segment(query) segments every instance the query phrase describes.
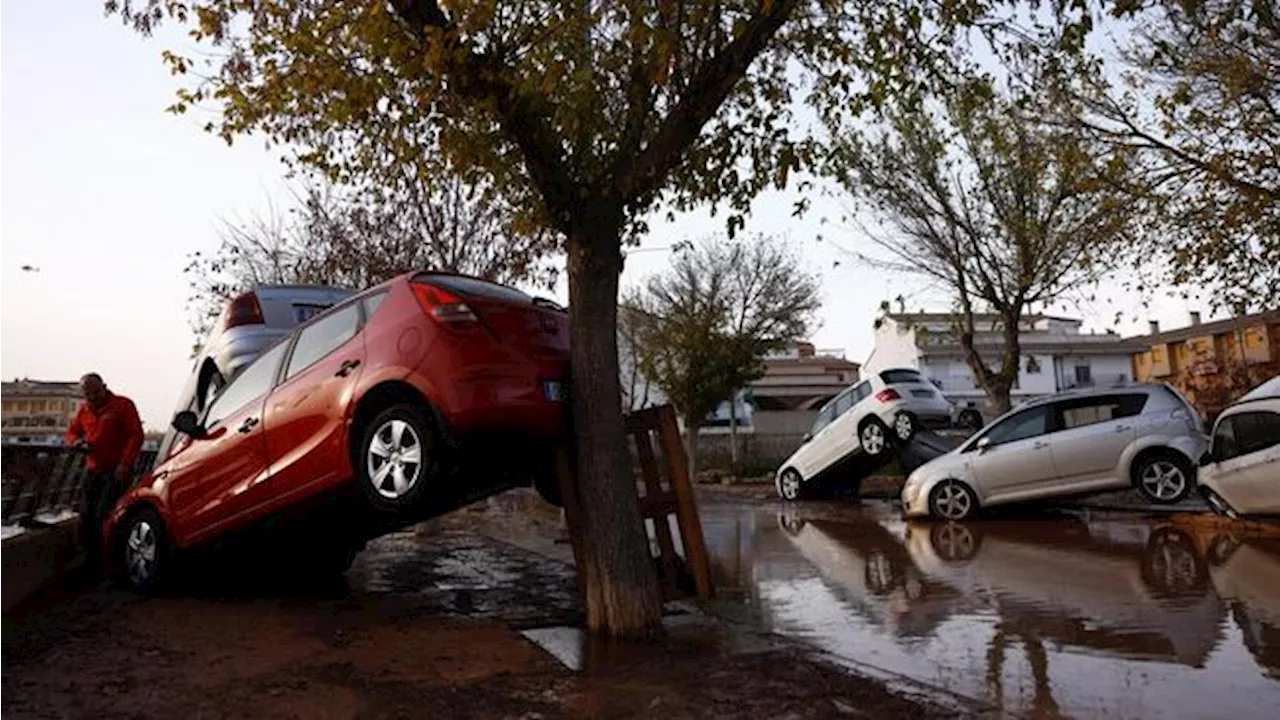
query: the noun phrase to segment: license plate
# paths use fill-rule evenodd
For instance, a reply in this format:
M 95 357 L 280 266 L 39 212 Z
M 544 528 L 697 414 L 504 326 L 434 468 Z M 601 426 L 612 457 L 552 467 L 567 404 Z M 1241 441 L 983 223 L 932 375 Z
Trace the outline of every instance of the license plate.
M 316 315 L 328 309 L 328 306 L 322 305 L 293 305 L 295 322 L 300 324 L 305 322 Z
M 563 382 L 554 380 L 542 381 L 545 399 L 551 402 L 564 402 L 567 398 L 567 389 Z

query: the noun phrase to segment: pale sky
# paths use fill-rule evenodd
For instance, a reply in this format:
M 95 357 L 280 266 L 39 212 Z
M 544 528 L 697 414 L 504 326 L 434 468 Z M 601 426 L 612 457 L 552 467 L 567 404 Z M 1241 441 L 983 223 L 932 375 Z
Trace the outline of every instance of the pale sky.
M 250 216 L 287 199 L 281 167 L 260 141 L 241 140 L 232 148 L 199 129 L 209 115 L 173 116 L 164 112 L 178 85 L 159 60 L 162 49 L 183 46 L 184 38 L 171 32 L 147 40 L 102 16 L 101 1 L 5 0 L 0 19 L 0 375 L 5 379 L 73 380 L 89 370 L 100 371 L 114 390 L 134 398 L 148 427 L 164 428 L 190 367 L 191 336 L 185 306 L 188 289 L 182 271 L 190 252 L 217 248 L 216 221 L 231 215 Z M 867 239 L 837 226 L 845 201 L 815 199 L 813 210 L 801 220 L 790 216 L 794 190 L 758 200 L 746 230 L 782 234 L 802 249 L 811 270 L 821 275 L 825 306 L 812 339 L 819 347 L 843 348 L 851 360 L 863 361 L 871 351 L 872 324 L 880 302 L 905 293 L 909 309 L 947 309 L 945 300 L 929 297 L 911 277 L 888 277 L 831 247 L 830 240 L 854 251 L 868 251 Z M 1191 305 L 1179 300 L 1160 300 L 1150 312 L 1114 290 L 1098 302 L 1056 310 L 1087 319 L 1086 330 L 1116 327 L 1123 335 L 1145 332 L 1147 316 L 1159 319 L 1166 329 L 1187 324 Z M 670 222 L 655 220 L 645 246 L 657 248 L 722 230 L 724 220 L 699 213 Z M 635 283 L 668 265 L 670 253 L 655 250 L 630 256 L 622 284 Z M 1118 327 L 1111 324 L 1116 308 L 1128 315 Z

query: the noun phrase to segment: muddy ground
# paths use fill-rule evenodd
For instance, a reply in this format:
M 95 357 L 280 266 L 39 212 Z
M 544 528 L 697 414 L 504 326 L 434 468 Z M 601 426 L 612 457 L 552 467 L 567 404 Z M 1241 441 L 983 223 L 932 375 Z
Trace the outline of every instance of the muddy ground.
M 275 718 L 796 717 L 942 717 L 956 714 L 834 665 L 801 644 L 753 639 L 706 618 L 676 627 L 662 643 L 582 648 L 583 668 L 572 670 L 519 632 L 523 629 L 572 626 L 582 619 L 572 569 L 558 558 L 555 513 L 520 511 L 528 499 L 484 506 L 372 543 L 342 580 L 311 583 L 259 570 L 246 575 L 233 564 L 209 568 L 162 597 L 142 598 L 73 576 L 5 616 L 3 626 L 3 713 L 6 718 Z M 475 531 L 496 525 L 549 553 L 540 553 Z

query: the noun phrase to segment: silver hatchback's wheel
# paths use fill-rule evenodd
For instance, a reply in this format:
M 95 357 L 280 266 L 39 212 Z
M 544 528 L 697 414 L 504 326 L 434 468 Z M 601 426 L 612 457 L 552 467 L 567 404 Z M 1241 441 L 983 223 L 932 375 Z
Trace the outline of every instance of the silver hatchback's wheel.
M 778 482 L 778 489 L 780 497 L 787 501 L 794 501 L 800 498 L 802 490 L 802 480 L 799 474 L 794 470 L 787 470 L 781 476 Z
M 888 439 L 885 426 L 877 420 L 873 419 L 864 423 L 859 433 L 859 441 L 864 452 L 871 456 L 878 456 L 885 452 L 888 444 Z
M 952 480 L 946 480 L 934 487 L 930 494 L 930 509 L 936 517 L 948 520 L 961 520 L 966 518 L 976 509 L 977 500 L 972 490 L 966 485 L 960 482 Z
M 1148 499 L 1156 503 L 1167 504 L 1177 503 L 1186 497 L 1191 488 L 1191 473 L 1186 463 L 1171 455 L 1163 454 L 1144 459 L 1135 470 L 1139 489 Z
M 411 424 L 399 418 L 385 420 L 377 429 L 368 447 L 366 458 L 369 481 L 380 495 L 391 500 L 397 500 L 404 497 L 415 487 L 422 473 L 423 461 L 423 443 L 419 434 Z
M 896 415 L 894 422 L 894 431 L 899 441 L 904 443 L 910 441 L 914 435 L 916 430 L 916 424 L 912 414 L 905 412 L 901 412 Z

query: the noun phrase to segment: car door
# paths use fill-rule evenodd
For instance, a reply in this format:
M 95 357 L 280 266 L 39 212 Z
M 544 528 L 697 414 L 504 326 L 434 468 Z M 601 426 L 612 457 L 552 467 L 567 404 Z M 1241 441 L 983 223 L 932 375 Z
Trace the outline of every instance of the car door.
M 1053 429 L 1054 413 L 1052 405 L 1045 404 L 1029 408 L 1011 415 L 993 426 L 966 450 L 973 474 L 980 487 L 980 493 L 987 499 L 1018 493 L 1031 492 L 1055 476 L 1049 436 Z
M 1247 513 L 1280 513 L 1280 413 L 1266 410 L 1235 413 L 1222 419 L 1215 430 L 1213 444 L 1214 467 L 1213 472 L 1217 492 L 1237 511 Z
M 797 455 L 795 463 L 796 468 L 805 479 L 810 479 L 827 467 L 830 463 L 827 458 L 830 452 L 828 444 L 835 435 L 827 432 L 835 416 L 835 404 L 834 400 L 827 403 L 819 412 L 809 433 L 809 439 L 801 448 Z
M 1119 466 L 1121 457 L 1137 435 L 1135 416 L 1140 413 L 1149 397 L 1144 393 L 1117 393 L 1053 402 L 1056 430 L 1051 437 L 1051 453 L 1058 482 L 1065 486 L 1110 479 L 1123 484 L 1128 484 Z
M 349 302 L 314 318 L 295 332 L 296 339 L 286 362 L 281 382 L 267 399 L 265 413 L 266 443 L 271 472 L 245 495 L 243 509 L 266 511 L 335 482 L 348 479 L 352 473 L 347 435 L 347 417 L 366 356 L 361 324 L 361 303 Z
M 210 403 L 201 420 L 204 434 L 197 438 L 180 437 L 164 480 L 168 488 L 168 500 L 175 533 L 194 542 L 221 530 L 231 518 L 236 498 L 264 478 L 269 469 L 262 420 L 264 400 L 274 383 L 287 347 L 286 343 L 279 343 L 264 352 L 232 379 Z

